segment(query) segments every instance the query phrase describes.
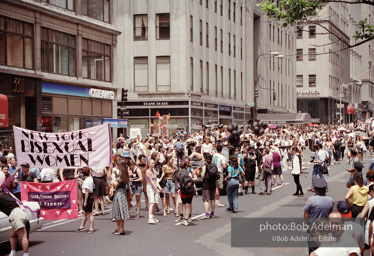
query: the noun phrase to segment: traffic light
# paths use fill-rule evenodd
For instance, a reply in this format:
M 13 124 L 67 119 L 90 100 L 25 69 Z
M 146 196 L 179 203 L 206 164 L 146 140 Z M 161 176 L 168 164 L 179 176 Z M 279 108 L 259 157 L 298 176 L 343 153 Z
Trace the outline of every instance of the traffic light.
M 335 103 L 335 104 L 334 107 L 335 105 L 335 110 L 337 110 L 337 103 Z
M 128 98 L 127 100 L 128 93 L 128 89 L 126 89 L 122 88 L 121 100 L 122 104 L 126 102 L 127 102 Z
M 258 98 L 259 94 L 259 90 L 257 89 L 255 89 L 254 96 L 256 98 Z

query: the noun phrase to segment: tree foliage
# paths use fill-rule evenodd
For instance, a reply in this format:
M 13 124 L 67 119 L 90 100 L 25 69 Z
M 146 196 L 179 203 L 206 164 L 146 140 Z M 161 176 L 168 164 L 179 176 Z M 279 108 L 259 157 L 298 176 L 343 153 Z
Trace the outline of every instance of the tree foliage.
M 319 11 L 324 8 L 326 4 L 331 3 L 358 4 L 370 5 L 374 6 L 374 0 L 281 0 L 273 1 L 267 0 L 259 5 L 264 14 L 271 18 L 281 21 L 283 27 L 306 23 L 313 23 L 319 25 L 320 21 L 317 17 Z M 358 22 L 357 27 L 353 38 L 357 41 L 353 44 L 346 43 L 348 49 L 357 46 L 374 39 L 374 26 L 370 24 L 367 18 Z M 324 25 L 323 29 L 327 29 Z

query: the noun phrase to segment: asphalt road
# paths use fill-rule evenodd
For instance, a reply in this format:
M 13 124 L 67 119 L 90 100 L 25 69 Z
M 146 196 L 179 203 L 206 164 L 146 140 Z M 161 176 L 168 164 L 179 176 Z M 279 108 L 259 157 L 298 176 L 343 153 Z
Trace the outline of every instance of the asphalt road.
M 219 255 L 271 255 L 283 256 L 302 255 L 307 255 L 307 248 L 231 248 L 231 217 L 268 218 L 286 217 L 299 218 L 303 217 L 303 207 L 307 199 L 313 193 L 305 191 L 311 184 L 312 165 L 308 163 L 310 152 L 306 152 L 307 157 L 303 164 L 309 174 L 300 178 L 305 193 L 304 197 L 291 196 L 297 190 L 289 169 L 283 173 L 286 185 L 276 187 L 271 196 L 247 195 L 239 197 L 239 212 L 235 214 L 226 212 L 225 208 L 217 208 L 215 212 L 216 218 L 208 220 L 199 220 L 204 211 L 201 195 L 193 200 L 192 226 L 175 225 L 175 218 L 173 213 L 164 218 L 161 211 L 155 216 L 161 221 L 157 225 L 147 225 L 147 212 L 144 208 L 144 202 L 142 202 L 141 218 L 137 220 L 131 218 L 125 222 L 126 236 L 116 236 L 111 234 L 116 226 L 110 219 L 110 214 L 95 217 L 94 234 L 89 234 L 85 232 L 77 233 L 76 229 L 80 226 L 80 219 L 49 222 L 40 230 L 30 235 L 30 255 L 46 256 L 53 255 L 136 255 Z M 329 189 L 328 194 L 335 200 L 335 210 L 337 201 L 344 200 L 345 195 L 348 190 L 345 186 L 350 174 L 345 171 L 349 166 L 345 160 L 342 164 L 330 166 L 330 174 L 327 178 Z M 2 243 L 0 247 L 0 255 L 6 255 L 10 250 L 9 243 Z M 365 173 L 368 168 L 370 158 L 367 154 L 364 159 Z M 130 211 L 130 216 L 135 218 L 136 212 L 134 207 Z M 227 199 L 225 195 L 220 201 L 227 205 Z M 112 205 L 106 205 L 108 213 Z M 248 229 L 248 233 L 257 231 Z M 22 251 L 18 251 L 17 255 L 22 255 Z M 257 185 L 255 191 L 259 191 Z M 88 222 L 86 227 L 88 231 Z

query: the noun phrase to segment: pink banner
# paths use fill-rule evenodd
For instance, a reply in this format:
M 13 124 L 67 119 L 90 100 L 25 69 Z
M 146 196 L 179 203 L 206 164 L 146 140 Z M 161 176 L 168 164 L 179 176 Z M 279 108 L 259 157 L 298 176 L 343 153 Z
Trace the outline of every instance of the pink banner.
M 77 188 L 77 184 L 75 180 L 70 180 L 68 181 L 59 182 L 43 183 L 21 182 L 21 197 L 22 201 L 34 201 L 39 203 L 40 207 L 40 216 L 47 220 L 74 219 L 78 218 L 78 209 Z

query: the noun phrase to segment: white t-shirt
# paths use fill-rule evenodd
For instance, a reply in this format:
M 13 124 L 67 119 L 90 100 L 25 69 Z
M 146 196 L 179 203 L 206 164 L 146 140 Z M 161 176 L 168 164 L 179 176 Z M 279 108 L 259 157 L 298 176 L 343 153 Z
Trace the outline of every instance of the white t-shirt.
M 51 182 L 54 181 L 54 176 L 55 170 L 52 168 L 43 168 L 41 171 L 40 175 L 41 177 L 41 181 Z
M 223 173 L 223 165 L 227 163 L 226 162 L 225 158 L 222 154 L 218 153 L 214 153 L 212 158 L 212 162 L 216 165 L 219 172 L 222 173 Z
M 139 157 L 139 155 L 144 154 L 145 156 L 146 152 L 146 149 L 143 143 L 140 142 L 137 146 L 137 157 Z
M 89 193 L 93 193 L 94 185 L 93 179 L 90 175 L 90 177 L 87 177 L 84 181 L 82 185 L 82 191 L 84 195 L 85 191 L 86 187 L 89 191 Z
M 104 175 L 104 167 L 97 167 L 93 168 L 90 169 L 92 169 L 91 173 L 92 177 L 103 177 Z

